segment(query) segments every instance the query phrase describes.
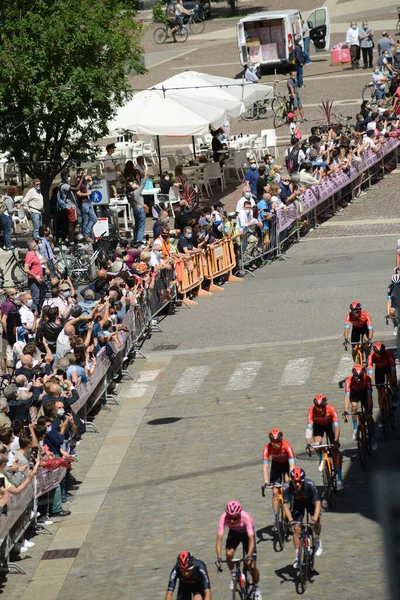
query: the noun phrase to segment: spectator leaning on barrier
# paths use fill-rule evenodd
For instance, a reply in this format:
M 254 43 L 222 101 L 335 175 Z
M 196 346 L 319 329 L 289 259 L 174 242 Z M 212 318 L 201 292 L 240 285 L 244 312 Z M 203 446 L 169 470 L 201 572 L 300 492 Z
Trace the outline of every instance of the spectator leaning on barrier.
M 307 163 L 303 163 L 300 170 L 299 175 L 301 184 L 302 184 L 308 189 L 312 187 L 321 183 L 323 175 L 323 168 L 314 168 L 313 164 Z
M 254 159 L 250 159 L 250 167 L 246 170 L 244 179 L 249 184 L 252 194 L 255 198 L 257 195 L 257 181 L 259 178 L 259 173 L 257 169 L 257 164 Z

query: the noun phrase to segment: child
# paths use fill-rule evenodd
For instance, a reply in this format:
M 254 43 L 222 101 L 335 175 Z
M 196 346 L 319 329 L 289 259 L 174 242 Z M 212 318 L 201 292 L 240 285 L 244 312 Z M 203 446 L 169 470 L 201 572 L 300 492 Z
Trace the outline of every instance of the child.
M 298 121 L 295 114 L 291 112 L 288 114 L 289 128 L 288 132 L 291 137 L 293 136 L 298 140 L 302 139 L 302 135 L 299 128 Z

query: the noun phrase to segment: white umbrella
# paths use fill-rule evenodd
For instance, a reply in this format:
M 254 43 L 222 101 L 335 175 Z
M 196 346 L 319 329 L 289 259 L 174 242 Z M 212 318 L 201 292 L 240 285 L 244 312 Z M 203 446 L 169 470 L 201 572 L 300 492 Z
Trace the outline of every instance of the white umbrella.
M 273 87 L 260 84 L 249 83 L 243 80 L 215 76 L 193 71 L 185 71 L 166 80 L 155 86 L 155 89 L 163 90 L 167 96 L 176 95 L 187 98 L 194 98 L 209 105 L 220 106 L 224 106 L 228 117 L 237 117 L 256 101 L 262 100 L 272 95 L 273 91 Z
M 120 109 L 114 121 L 109 123 L 109 132 L 123 129 L 135 131 L 139 134 L 162 136 L 186 136 L 201 135 L 209 132 L 209 124 L 214 128 L 220 127 L 226 118 L 226 112 L 223 107 L 206 104 L 199 99 L 191 98 L 175 93 L 167 95 L 160 90 L 151 89 L 136 94 L 130 102 Z

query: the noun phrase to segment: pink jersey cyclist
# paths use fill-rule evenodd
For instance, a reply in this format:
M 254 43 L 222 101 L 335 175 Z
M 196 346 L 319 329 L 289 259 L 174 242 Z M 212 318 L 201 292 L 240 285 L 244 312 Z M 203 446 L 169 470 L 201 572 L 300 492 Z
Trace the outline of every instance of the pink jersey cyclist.
M 247 533 L 248 536 L 254 536 L 254 522 L 252 516 L 242 509 L 239 520 L 234 520 L 225 512 L 220 516 L 217 535 L 223 535 L 225 527 L 227 527 L 231 530 L 235 532 L 242 533 Z

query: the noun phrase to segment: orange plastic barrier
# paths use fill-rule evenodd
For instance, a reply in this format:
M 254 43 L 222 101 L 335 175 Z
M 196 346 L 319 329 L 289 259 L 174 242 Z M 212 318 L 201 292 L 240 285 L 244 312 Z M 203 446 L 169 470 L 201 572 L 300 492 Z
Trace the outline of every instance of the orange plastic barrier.
M 233 282 L 241 282 L 242 279 L 233 275 L 232 271 L 236 264 L 234 249 L 232 240 L 229 238 L 224 238 L 206 249 L 204 256 L 204 278 L 210 282 L 210 286 L 209 289 L 215 291 L 223 291 L 224 288 L 217 286 L 213 283 L 214 279 L 223 275 L 229 273 L 228 281 Z
M 203 259 L 202 257 L 203 253 L 198 253 L 186 258 L 181 258 L 175 265 L 178 284 L 178 293 L 183 296 L 183 300 L 187 303 L 195 305 L 198 304 L 192 300 L 187 299 L 187 293 L 197 288 L 201 289 L 201 285 L 204 279 L 203 268 Z

